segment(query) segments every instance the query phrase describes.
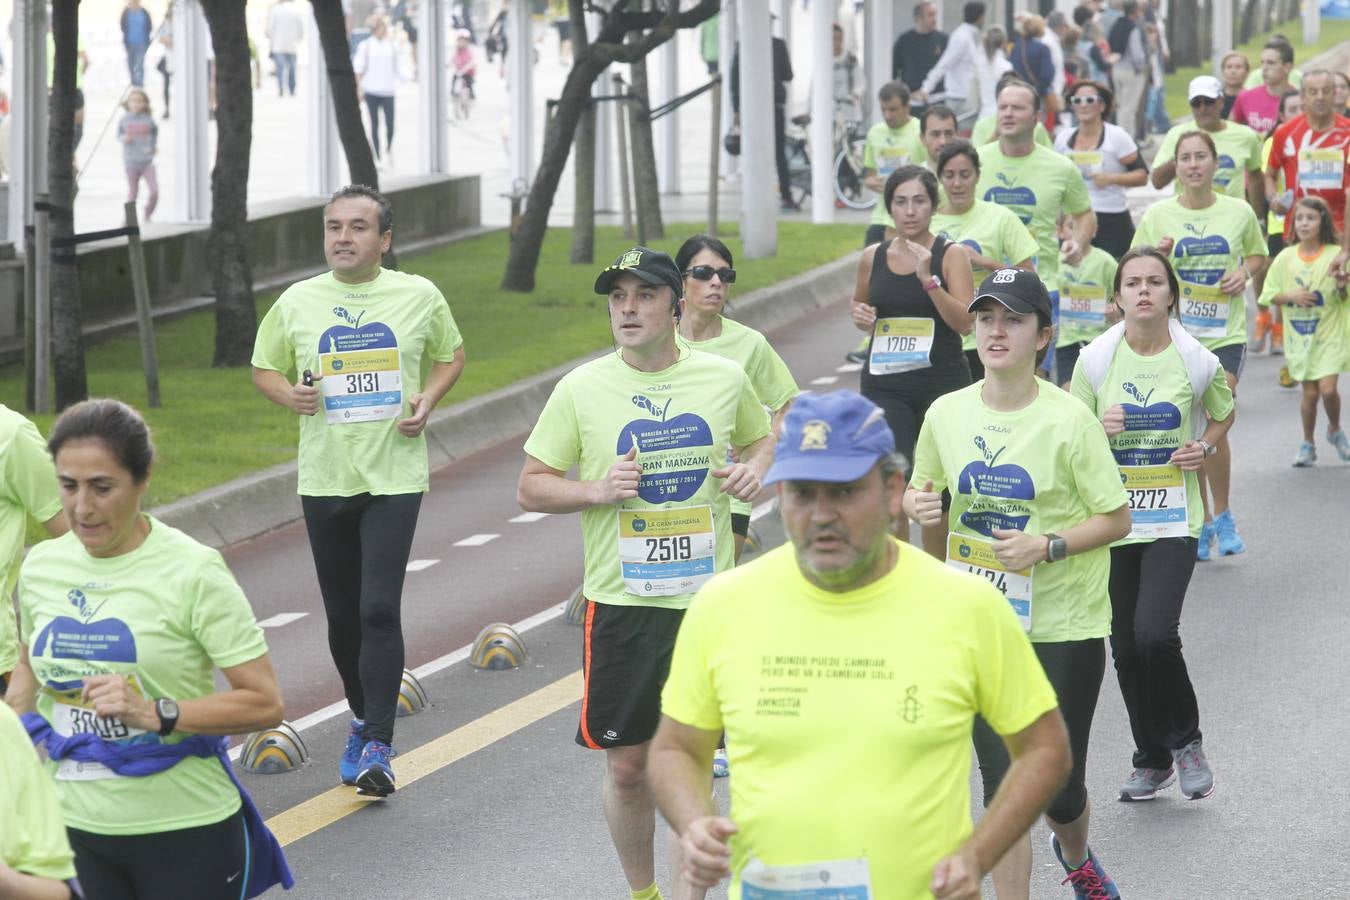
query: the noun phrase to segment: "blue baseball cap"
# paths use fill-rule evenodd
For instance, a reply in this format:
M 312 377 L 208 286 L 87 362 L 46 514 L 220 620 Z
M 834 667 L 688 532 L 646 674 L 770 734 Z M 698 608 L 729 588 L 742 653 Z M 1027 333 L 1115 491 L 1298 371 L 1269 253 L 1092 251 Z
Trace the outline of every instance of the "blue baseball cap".
M 787 480 L 837 482 L 848 482 L 860 478 L 881 459 L 895 451 L 894 435 L 886 422 L 881 408 L 855 391 L 839 390 L 828 393 L 804 392 L 795 399 L 785 418 L 776 449 L 774 462 L 764 479 L 764 484 Z

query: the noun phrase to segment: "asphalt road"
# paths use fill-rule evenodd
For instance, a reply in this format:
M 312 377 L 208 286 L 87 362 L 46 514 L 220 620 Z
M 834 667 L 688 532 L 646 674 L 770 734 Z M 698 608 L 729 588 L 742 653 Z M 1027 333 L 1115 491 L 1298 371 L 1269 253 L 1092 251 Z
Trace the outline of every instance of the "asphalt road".
M 1323 442 L 1318 467 L 1303 471 L 1288 467 L 1299 440 L 1296 393 L 1275 386 L 1278 358 L 1251 358 L 1238 396 L 1233 503 L 1249 551 L 1197 567 L 1182 625 L 1187 656 L 1200 698 L 1206 745 L 1217 774 L 1217 792 L 1204 802 L 1184 802 L 1172 791 L 1152 804 L 1121 805 L 1115 794 L 1129 767 L 1131 744 L 1122 704 L 1110 671 L 1102 690 L 1090 758 L 1089 785 L 1094 806 L 1093 845 L 1128 897 L 1171 899 L 1345 897 L 1347 868 L 1338 823 L 1349 798 L 1338 751 L 1350 735 L 1340 708 L 1350 669 L 1341 647 L 1350 622 L 1345 596 L 1350 470 Z M 393 897 L 623 898 L 623 881 L 599 809 L 602 757 L 573 745 L 578 705 L 565 696 L 524 715 L 515 701 L 574 673 L 579 666 L 579 630 L 557 617 L 525 632 L 531 659 L 519 671 L 480 673 L 459 662 L 425 678 L 433 707 L 398 724 L 399 770 L 420 777 L 383 803 L 360 809 L 288 845 L 300 883 L 294 897 L 334 898 L 361 884 Z M 425 502 L 413 558 L 440 561 L 408 576 L 404 607 L 410 669 L 467 644 L 488 621 L 516 622 L 563 602 L 581 578 L 580 535 L 575 516 L 512 523 L 522 436 L 441 472 Z M 287 612 L 307 615 L 268 632 L 293 720 L 340 698 L 325 646 L 321 609 L 302 528 L 289 528 L 226 553 L 263 619 Z M 804 387 L 855 386 L 857 376 L 836 371 L 855 336 L 841 302 L 771 337 Z M 247 779 L 266 816 L 274 816 L 332 788 L 346 720 L 337 717 L 305 731 L 315 759 L 299 773 Z M 1033 897 L 1067 897 L 1038 825 Z M 770 546 L 782 538 L 771 515 L 757 523 Z M 453 547 L 456 541 L 487 533 L 501 536 L 479 546 Z M 332 803 L 308 817 L 308 829 L 332 819 Z

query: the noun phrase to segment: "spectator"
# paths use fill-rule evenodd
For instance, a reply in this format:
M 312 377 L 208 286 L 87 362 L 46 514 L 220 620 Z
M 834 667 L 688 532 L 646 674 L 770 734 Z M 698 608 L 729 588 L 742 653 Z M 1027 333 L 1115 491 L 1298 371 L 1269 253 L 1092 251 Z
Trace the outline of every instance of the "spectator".
M 1080 29 L 1080 36 L 1075 52 L 1088 62 L 1088 69 L 1081 77 L 1104 82 L 1109 80 L 1111 65 L 1109 59 L 1109 49 L 1103 36 L 1100 23 L 1091 7 L 1086 5 L 1075 7 L 1073 15 L 1074 24 Z
M 1033 87 L 1043 101 L 1053 95 L 1049 93 L 1056 78 L 1054 63 L 1051 52 L 1042 39 L 1046 32 L 1045 19 L 1038 15 L 1031 14 L 1023 18 L 1014 37 L 1010 58 L 1013 69 L 1022 80 Z
M 982 118 L 996 114 L 996 87 L 1001 77 L 1014 68 L 1008 60 L 1005 51 L 1007 40 L 1004 30 L 997 26 L 992 26 L 984 33 L 983 52 L 977 56 L 975 63 L 976 77 L 978 85 L 980 103 L 978 116 Z
M 474 90 L 476 74 L 476 57 L 471 45 L 471 34 L 465 29 L 459 29 L 456 33 L 456 48 L 450 62 L 452 74 L 451 93 L 454 94 L 457 88 L 457 82 L 462 81 L 468 91 L 470 98 L 477 99 Z
M 1289 79 L 1294 63 L 1294 49 L 1288 41 L 1273 36 L 1263 47 L 1259 57 L 1262 84 L 1242 91 L 1233 104 L 1229 116 L 1231 120 L 1246 125 L 1262 136 L 1272 133 L 1278 121 L 1281 98 L 1294 87 Z
M 902 33 L 894 44 L 892 58 L 892 78 L 903 82 L 912 93 L 920 89 L 929 73 L 942 56 L 948 44 L 948 36 L 937 28 L 937 8 L 935 3 L 924 0 L 913 7 L 914 28 Z
M 930 96 L 945 79 L 946 104 L 960 116 L 977 108 L 979 103 L 977 91 L 971 80 L 977 60 L 981 52 L 980 34 L 986 10 L 986 4 L 980 0 L 972 0 L 963 7 L 963 23 L 955 29 L 942 55 L 925 78 L 916 95 L 917 100 L 927 103 Z
M 414 79 L 416 79 L 418 70 L 418 53 L 417 48 L 419 33 L 416 23 L 419 12 L 417 5 L 417 0 L 397 0 L 392 9 L 390 15 L 391 23 L 401 27 L 408 40 Z M 451 20 L 451 34 L 457 33 L 463 26 L 457 23 L 458 16 L 452 13 Z M 469 38 L 472 43 L 472 35 L 470 31 Z
M 350 50 L 354 57 L 360 44 L 372 35 L 371 21 L 377 10 L 377 0 L 343 0 L 345 20 L 349 41 Z
M 1150 85 L 1147 95 L 1146 114 L 1146 128 L 1160 134 L 1165 134 L 1171 129 L 1171 122 L 1167 112 L 1164 86 L 1165 68 L 1167 53 L 1159 27 L 1155 24 L 1145 22 L 1144 27 L 1149 61 Z
M 1072 43 L 1067 40 L 1070 28 L 1067 17 L 1058 9 L 1048 15 L 1045 20 L 1045 31 L 1040 39 L 1049 50 L 1055 74 L 1052 85 L 1052 94 L 1057 100 L 1061 97 L 1066 83 L 1065 58 L 1068 52 L 1072 50 Z
M 152 19 L 147 11 L 142 8 L 140 0 L 128 0 L 120 18 L 120 23 L 131 84 L 136 87 L 142 87 L 144 82 L 144 59 L 150 45 L 153 31 Z
M 786 107 L 788 96 L 787 84 L 794 78 L 787 43 L 779 37 L 772 37 L 772 74 L 774 105 L 774 128 L 776 165 L 782 211 L 796 211 L 800 209 L 791 196 L 790 176 L 786 152 Z M 733 54 L 730 89 L 733 109 L 739 125 L 740 99 L 739 43 Z
M 1138 0 L 1124 0 L 1122 13 L 1109 32 L 1108 43 L 1111 51 L 1119 57 L 1113 65 L 1113 79 L 1115 86 L 1118 115 L 1117 123 L 1137 140 L 1142 140 L 1144 104 L 1149 78 L 1147 49 L 1142 24 L 1143 12 Z
M 1231 51 L 1222 58 L 1221 65 L 1221 74 L 1224 92 L 1222 112 L 1222 117 L 1226 119 L 1231 118 L 1231 112 L 1239 94 L 1244 90 L 1244 85 L 1250 73 L 1250 62 L 1243 53 L 1236 51 Z
M 846 49 L 844 29 L 836 22 L 833 26 L 833 61 L 832 68 L 833 82 L 834 114 L 837 121 L 858 122 L 862 120 L 862 114 L 859 102 L 862 88 L 858 57 L 852 52 Z
M 709 75 L 717 74 L 719 70 L 720 42 L 720 14 L 713 16 L 702 23 L 699 30 L 700 52 L 702 58 L 705 63 Z
M 157 151 L 158 127 L 154 119 L 148 95 L 143 89 L 132 88 L 123 104 L 126 113 L 118 123 L 117 136 L 123 147 L 123 158 L 128 187 L 127 202 L 137 201 L 140 180 L 144 180 L 147 187 L 147 196 L 143 214 L 143 222 L 151 221 L 158 199 L 157 173 L 153 162 Z
M 162 74 L 164 109 L 162 119 L 168 119 L 170 115 L 170 92 L 172 76 L 172 48 L 173 44 L 172 25 L 173 7 L 170 5 L 160 26 L 159 41 L 162 47 L 162 53 L 156 68 Z
M 279 95 L 295 95 L 297 50 L 304 36 L 306 12 L 293 0 L 279 0 L 269 11 L 266 31 L 275 68 Z
M 1337 111 L 1337 115 L 1350 117 L 1350 76 L 1341 71 L 1335 71 L 1334 75 L 1335 79 L 1335 107 Z
M 398 44 L 392 38 L 387 21 L 380 15 L 373 19 L 370 37 L 359 44 L 353 63 L 353 69 L 358 81 L 358 92 L 364 95 L 369 115 L 372 144 L 377 163 L 393 165 L 392 144 L 394 129 L 395 95 L 399 84 L 409 80 Z M 380 146 L 379 115 L 384 115 L 386 129 L 385 152 L 382 157 Z

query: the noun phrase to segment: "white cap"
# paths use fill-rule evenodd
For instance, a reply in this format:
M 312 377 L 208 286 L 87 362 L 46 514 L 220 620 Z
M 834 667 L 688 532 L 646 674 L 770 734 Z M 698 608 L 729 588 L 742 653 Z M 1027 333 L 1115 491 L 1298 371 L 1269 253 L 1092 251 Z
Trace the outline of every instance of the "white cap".
M 1220 81 L 1214 76 L 1203 75 L 1195 78 L 1190 81 L 1187 94 L 1188 101 L 1200 97 L 1219 100 L 1223 95 L 1223 87 Z

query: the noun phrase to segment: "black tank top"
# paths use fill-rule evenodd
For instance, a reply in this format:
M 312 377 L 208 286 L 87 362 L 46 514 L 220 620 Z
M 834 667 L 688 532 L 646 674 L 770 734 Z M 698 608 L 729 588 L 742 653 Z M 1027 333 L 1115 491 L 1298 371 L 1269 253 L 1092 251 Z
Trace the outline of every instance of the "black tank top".
M 900 380 L 937 378 L 955 380 L 967 385 L 970 379 L 969 368 L 963 353 L 961 335 L 945 323 L 928 292 L 915 273 L 900 275 L 890 269 L 886 255 L 891 241 L 884 241 L 876 248 L 868 286 L 868 298 L 876 309 L 878 320 L 889 318 L 920 318 L 933 320 L 932 346 L 928 356 L 929 366 L 904 372 L 885 374 L 872 374 L 872 344 L 876 339 L 875 331 L 868 349 L 868 363 L 864 365 L 860 381 L 862 388 L 895 386 Z M 931 272 L 941 274 L 946 250 L 950 243 L 945 237 L 936 236 L 932 246 Z

